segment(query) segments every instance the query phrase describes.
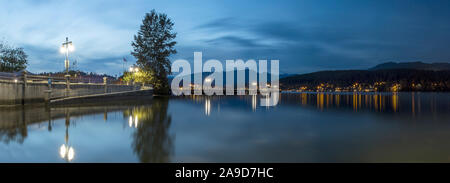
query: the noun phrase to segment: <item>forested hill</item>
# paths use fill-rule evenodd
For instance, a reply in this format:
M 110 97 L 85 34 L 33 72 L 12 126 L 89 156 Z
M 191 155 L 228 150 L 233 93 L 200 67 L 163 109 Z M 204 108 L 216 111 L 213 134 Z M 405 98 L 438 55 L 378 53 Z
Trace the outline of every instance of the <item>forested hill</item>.
M 287 90 L 318 91 L 450 91 L 450 64 L 446 63 L 432 64 L 428 64 L 417 62 L 413 62 L 411 63 L 401 63 L 403 64 L 389 63 L 381 64 L 370 69 L 366 70 L 349 70 L 327 71 L 323 71 L 306 74 L 297 75 L 280 79 L 280 84 L 282 89 Z
M 369 69 L 370 70 L 378 70 L 397 69 L 406 69 L 425 70 L 430 70 L 437 71 L 446 70 L 450 70 L 450 63 L 432 63 L 414 62 L 398 63 L 392 62 L 388 62 L 386 63 L 380 64 L 374 67 Z

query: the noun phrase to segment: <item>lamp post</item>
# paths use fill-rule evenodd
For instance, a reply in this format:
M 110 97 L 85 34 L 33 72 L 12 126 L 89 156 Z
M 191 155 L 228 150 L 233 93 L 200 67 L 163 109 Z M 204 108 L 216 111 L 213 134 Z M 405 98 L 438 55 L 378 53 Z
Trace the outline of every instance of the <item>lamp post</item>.
M 133 85 L 135 85 L 135 81 L 136 73 L 139 72 L 139 68 L 136 66 L 132 66 L 129 68 L 129 72 L 133 74 Z
M 69 72 L 69 68 L 70 64 L 69 59 L 69 52 L 70 52 L 74 51 L 74 47 L 71 40 L 70 42 L 67 36 L 66 39 L 66 40 L 62 45 L 60 49 L 60 52 L 65 54 L 65 62 L 66 76 L 65 74 L 67 87 L 68 91 L 70 88 L 70 83 L 69 76 L 70 78 Z

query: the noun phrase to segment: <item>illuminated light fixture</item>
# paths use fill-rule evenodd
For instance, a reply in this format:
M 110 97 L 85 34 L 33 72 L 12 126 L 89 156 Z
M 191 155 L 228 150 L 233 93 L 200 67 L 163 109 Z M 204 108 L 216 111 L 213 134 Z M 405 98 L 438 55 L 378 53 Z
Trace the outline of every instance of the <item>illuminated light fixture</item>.
M 69 44 L 68 49 L 71 53 L 72 52 L 76 49 L 75 48 L 73 45 L 74 44 Z
M 66 53 L 66 50 L 64 46 L 61 46 L 60 49 L 60 53 Z
M 132 66 L 129 68 L 129 72 L 138 72 L 139 70 L 139 68 L 137 67 Z

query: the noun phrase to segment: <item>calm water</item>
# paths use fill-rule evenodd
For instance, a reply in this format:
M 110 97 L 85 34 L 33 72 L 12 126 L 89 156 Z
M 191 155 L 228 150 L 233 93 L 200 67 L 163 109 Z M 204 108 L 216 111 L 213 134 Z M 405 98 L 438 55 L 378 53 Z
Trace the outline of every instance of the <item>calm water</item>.
M 282 93 L 279 105 L 275 107 L 259 107 L 259 97 L 198 97 L 156 98 L 151 101 L 129 102 L 122 102 L 118 105 L 79 107 L 60 107 L 56 108 L 34 107 L 5 108 L 0 110 L 0 162 L 450 162 L 450 93 L 388 93 L 378 94 Z

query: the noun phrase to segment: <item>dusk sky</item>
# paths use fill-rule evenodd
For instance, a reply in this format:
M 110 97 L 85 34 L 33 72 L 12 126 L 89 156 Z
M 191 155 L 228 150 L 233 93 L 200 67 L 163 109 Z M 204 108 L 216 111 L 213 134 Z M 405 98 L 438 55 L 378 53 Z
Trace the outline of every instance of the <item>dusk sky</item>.
M 178 54 L 171 56 L 172 60 L 185 59 L 193 62 L 193 51 L 203 51 L 204 60 L 212 58 L 224 61 L 228 59 L 280 59 L 280 73 L 303 73 L 324 70 L 347 69 L 365 69 L 380 63 L 391 61 L 401 62 L 412 61 L 437 62 L 450 62 L 449 44 L 450 40 L 450 1 L 446 0 L 398 0 L 374 1 L 340 0 L 250 1 L 234 0 L 220 1 L 162 1 L 138 0 L 120 1 L 102 0 L 74 1 L 70 0 L 60 1 L 43 0 L 23 1 L 0 0 L 0 39 L 19 47 L 24 47 L 29 57 L 29 72 L 60 71 L 64 68 L 64 55 L 59 53 L 59 48 L 66 36 L 74 43 L 76 50 L 71 55 L 71 61 L 77 60 L 79 70 L 117 75 L 122 71 L 122 58 L 126 57 L 130 66 L 135 60 L 130 54 L 133 36 L 138 30 L 144 15 L 154 9 L 158 12 L 167 14 L 175 24 L 175 28 Z

